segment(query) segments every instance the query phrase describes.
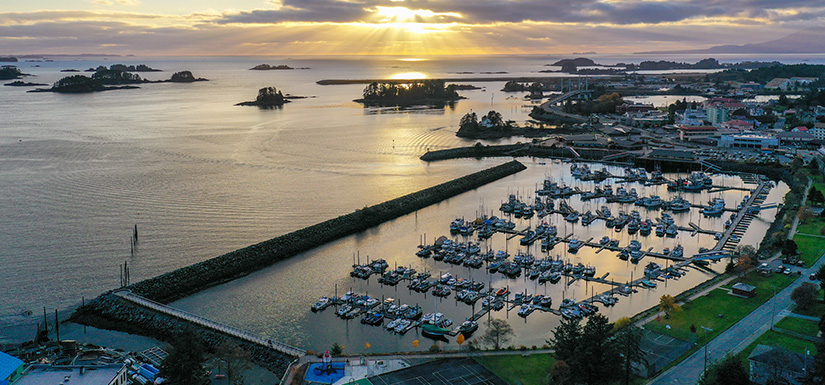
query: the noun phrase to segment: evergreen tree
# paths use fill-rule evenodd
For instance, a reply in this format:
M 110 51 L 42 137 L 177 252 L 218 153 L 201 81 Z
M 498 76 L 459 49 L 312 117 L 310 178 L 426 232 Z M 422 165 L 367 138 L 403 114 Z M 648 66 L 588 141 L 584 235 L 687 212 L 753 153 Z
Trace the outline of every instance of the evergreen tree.
M 640 363 L 645 360 L 644 353 L 641 348 L 641 344 L 643 336 L 643 330 L 635 326 L 630 325 L 618 331 L 615 335 L 616 346 L 617 350 L 621 352 L 621 357 L 623 368 L 623 384 L 628 385 L 630 381 L 631 368 L 631 364 L 635 362 Z
M 195 334 L 191 332 L 185 332 L 176 336 L 173 340 L 169 351 L 169 355 L 162 361 L 160 371 L 158 376 L 166 379 L 166 384 L 171 385 L 196 385 L 207 384 L 208 382 L 203 365 L 205 349 L 199 337 Z
M 582 358 L 574 369 L 574 373 L 578 373 L 578 378 L 584 383 L 590 385 L 607 384 L 615 380 L 621 372 L 620 356 L 611 332 L 613 327 L 608 321 L 607 317 L 601 314 L 595 314 L 589 318 L 582 331 L 578 353 Z
M 725 358 L 712 364 L 702 375 L 699 380 L 698 385 L 750 385 L 748 373 L 740 360 L 734 356 L 726 356 Z
M 555 351 L 556 360 L 565 361 L 569 367 L 576 366 L 579 356 L 577 353 L 579 347 L 582 334 L 582 328 L 578 319 L 563 319 L 553 332 L 553 336 L 547 341 L 549 346 Z

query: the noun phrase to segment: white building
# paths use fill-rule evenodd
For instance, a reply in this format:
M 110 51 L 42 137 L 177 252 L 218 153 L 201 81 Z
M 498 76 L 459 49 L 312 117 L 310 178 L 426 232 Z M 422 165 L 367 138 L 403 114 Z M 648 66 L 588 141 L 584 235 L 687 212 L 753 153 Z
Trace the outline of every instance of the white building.
M 726 134 L 721 136 L 718 145 L 719 147 L 728 148 L 746 148 L 750 149 L 773 148 L 777 148 L 779 145 L 779 139 L 775 137 L 765 135 L 753 134 Z
M 811 133 L 816 140 L 825 140 L 825 123 L 816 123 L 813 129 L 811 129 L 807 132 Z
M 702 109 L 691 109 L 689 108 L 683 111 L 676 111 L 675 116 L 675 124 L 687 126 L 702 126 L 708 119 L 706 110 Z

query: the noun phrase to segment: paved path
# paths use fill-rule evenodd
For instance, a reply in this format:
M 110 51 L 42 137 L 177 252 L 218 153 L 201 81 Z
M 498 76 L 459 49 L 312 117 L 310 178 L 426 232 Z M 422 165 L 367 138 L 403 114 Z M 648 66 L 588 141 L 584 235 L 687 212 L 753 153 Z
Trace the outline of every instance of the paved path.
M 128 291 L 115 291 L 114 295 L 136 304 L 201 326 L 248 342 L 272 349 L 291 356 L 299 357 L 305 355 L 307 351 L 280 342 L 265 338 L 244 330 L 231 326 L 213 321 L 197 315 L 139 296 Z
M 807 280 L 808 275 L 818 270 L 820 266 L 825 265 L 825 254 L 823 254 L 816 263 L 806 269 L 801 269 L 801 274 L 797 280 L 725 331 L 709 342 L 704 349 L 700 349 L 683 361 L 650 381 L 647 385 L 673 385 L 678 384 L 695 385 L 704 370 L 705 364 L 705 352 L 707 352 L 707 364 L 723 358 L 729 354 L 736 354 L 740 352 L 773 326 L 777 320 L 782 319 L 777 314 L 791 309 L 794 304 L 790 297 L 792 291 Z M 788 234 L 791 239 L 795 230 L 796 220 Z M 807 194 L 807 189 L 803 199 L 803 205 Z M 811 184 L 809 180 L 809 188 Z
M 799 223 L 799 216 L 794 215 L 794 219 L 791 225 L 791 227 L 788 233 L 788 239 L 793 239 L 794 235 L 796 234 L 796 230 Z M 806 187 L 805 193 L 803 195 L 800 205 L 802 208 L 805 204 L 808 196 L 808 192 L 809 192 L 813 182 L 812 178 L 808 178 L 808 183 Z

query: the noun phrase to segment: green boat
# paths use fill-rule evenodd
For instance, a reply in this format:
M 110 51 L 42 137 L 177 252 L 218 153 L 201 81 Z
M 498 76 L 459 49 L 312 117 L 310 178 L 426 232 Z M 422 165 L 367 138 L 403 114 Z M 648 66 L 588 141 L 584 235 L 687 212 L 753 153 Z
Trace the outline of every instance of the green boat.
M 422 324 L 422 328 L 423 332 L 424 332 L 431 335 L 439 336 L 443 336 L 449 334 L 450 330 L 431 324 L 427 323 L 423 323 L 425 324 Z

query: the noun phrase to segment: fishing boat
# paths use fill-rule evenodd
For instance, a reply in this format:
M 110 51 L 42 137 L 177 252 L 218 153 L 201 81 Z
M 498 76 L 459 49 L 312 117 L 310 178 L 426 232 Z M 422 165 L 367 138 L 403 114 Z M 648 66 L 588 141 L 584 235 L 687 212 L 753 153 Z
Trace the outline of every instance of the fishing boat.
M 325 296 L 323 296 L 314 304 L 312 305 L 311 310 L 314 312 L 320 311 L 325 309 L 332 304 L 333 301 L 329 298 Z
M 459 327 L 459 332 L 465 335 L 465 336 L 472 333 L 476 330 L 478 329 L 478 325 L 477 321 L 469 320 L 465 320 Z

